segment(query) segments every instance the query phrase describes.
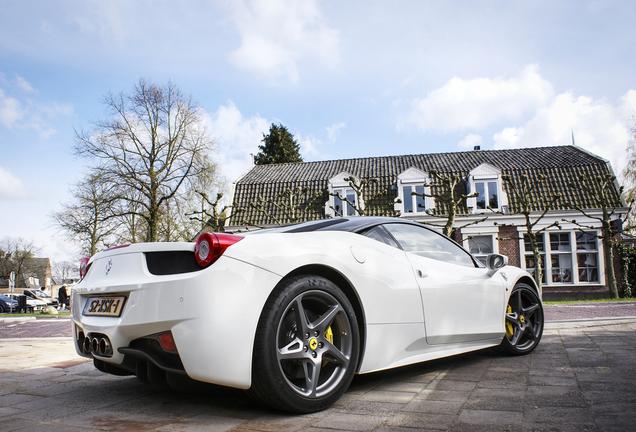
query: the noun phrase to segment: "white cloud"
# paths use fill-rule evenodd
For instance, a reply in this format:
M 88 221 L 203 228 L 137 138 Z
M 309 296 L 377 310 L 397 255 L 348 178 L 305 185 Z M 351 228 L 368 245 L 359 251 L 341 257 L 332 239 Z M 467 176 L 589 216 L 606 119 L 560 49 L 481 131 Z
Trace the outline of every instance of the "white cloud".
M 15 82 L 17 87 L 19 88 L 23 91 L 29 93 L 34 92 L 34 89 L 28 81 L 20 76 L 16 74 Z
M 21 181 L 10 173 L 1 167 L 0 168 L 0 200 L 5 200 L 20 199 L 26 196 L 25 190 Z
M 411 123 L 423 131 L 434 129 L 446 132 L 470 128 L 481 129 L 501 120 L 518 120 L 525 114 L 545 105 L 552 98 L 553 90 L 552 84 L 542 78 L 537 65 L 532 64 L 525 67 L 517 77 L 507 79 L 500 77 L 494 79 L 486 78 L 478 78 L 467 80 L 456 77 L 448 81 L 443 87 L 433 90 L 426 98 L 413 100 L 411 112 L 408 117 L 400 123 L 399 128 Z
M 494 149 L 564 145 L 571 144 L 573 133 L 576 145 L 607 159 L 613 164 L 617 174 L 622 170 L 629 135 L 626 127 L 627 121 L 636 110 L 636 90 L 629 90 L 620 100 L 618 104 L 613 104 L 604 100 L 598 100 L 585 96 L 576 97 L 570 92 L 559 94 L 547 105 L 538 109 L 533 117 L 521 126 L 507 127 L 494 135 Z
M 7 96 L 4 91 L 0 88 L 0 123 L 4 125 L 7 128 L 13 128 L 17 123 L 23 119 L 25 115 L 25 111 L 17 99 Z
M 0 87 L 0 124 L 4 126 L 8 129 L 31 129 L 37 131 L 41 139 L 46 139 L 57 131 L 50 126 L 51 121 L 59 116 L 70 117 L 73 112 L 73 108 L 71 104 L 67 104 L 55 102 L 42 102 L 19 96 L 10 96 Z M 0 82 L 13 88 L 16 88 L 25 93 L 34 93 L 36 92 L 28 81 L 17 75 L 14 81 L 10 82 L 2 76 Z
M 333 68 L 338 61 L 338 32 L 327 26 L 315 0 L 238 0 L 231 3 L 233 19 L 241 37 L 241 46 L 230 54 L 230 60 L 238 67 L 264 76 L 273 81 L 286 80 L 294 84 L 299 82 L 299 65 L 302 61 L 314 59 L 327 68 Z
M 299 136 L 295 137 L 301 148 L 300 151 L 301 155 L 305 161 L 308 159 L 307 156 L 311 156 L 311 159 L 316 159 L 319 155 L 318 147 L 322 142 L 320 140 L 312 136 L 307 137 L 303 137 Z
M 334 124 L 330 127 L 326 127 L 326 129 L 328 134 L 328 138 L 329 138 L 331 142 L 335 142 L 340 133 L 340 130 L 345 127 L 346 127 L 346 124 L 342 122 L 338 122 L 340 123 Z
M 209 115 L 210 130 L 218 144 L 219 159 L 221 163 L 221 171 L 230 181 L 234 181 L 252 166 L 251 154 L 255 155 L 258 151 L 258 146 L 261 142 L 264 133 L 268 133 L 270 123 L 258 114 L 249 118 L 244 118 L 242 114 L 232 101 L 228 100 L 226 105 L 220 106 L 215 113 Z
M 475 146 L 480 146 L 482 143 L 482 138 L 480 135 L 474 134 L 468 134 L 465 138 L 458 143 L 458 147 L 462 149 L 466 149 L 470 150 L 474 149 Z

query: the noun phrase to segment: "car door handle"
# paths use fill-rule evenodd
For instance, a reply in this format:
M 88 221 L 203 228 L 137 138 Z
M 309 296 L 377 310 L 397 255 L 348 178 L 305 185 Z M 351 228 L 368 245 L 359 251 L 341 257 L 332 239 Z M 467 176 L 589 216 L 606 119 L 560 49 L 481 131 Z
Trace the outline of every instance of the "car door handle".
M 421 278 L 426 278 L 428 275 L 429 274 L 423 271 L 418 269 L 417 272 L 418 277 Z

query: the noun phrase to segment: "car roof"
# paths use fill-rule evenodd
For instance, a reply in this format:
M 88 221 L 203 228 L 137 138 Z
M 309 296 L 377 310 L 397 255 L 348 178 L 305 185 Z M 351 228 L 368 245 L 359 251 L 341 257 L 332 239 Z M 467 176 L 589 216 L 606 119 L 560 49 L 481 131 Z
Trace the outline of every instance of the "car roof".
M 398 218 L 384 217 L 356 216 L 358 217 L 344 217 L 318 220 L 289 225 L 273 229 L 278 232 L 289 233 L 311 232 L 318 231 L 332 231 L 359 232 L 380 224 L 393 223 L 397 223 L 421 226 L 424 225 Z

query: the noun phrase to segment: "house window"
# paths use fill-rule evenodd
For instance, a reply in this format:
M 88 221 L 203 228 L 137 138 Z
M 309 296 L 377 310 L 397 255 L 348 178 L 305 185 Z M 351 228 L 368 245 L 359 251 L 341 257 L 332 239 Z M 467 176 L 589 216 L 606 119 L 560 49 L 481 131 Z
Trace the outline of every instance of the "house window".
M 551 268 L 552 282 L 559 283 L 572 283 L 572 260 L 570 240 L 570 233 L 550 233 L 550 245 L 551 255 L 550 253 Z
M 488 255 L 493 253 L 493 237 L 489 235 L 484 236 L 474 236 L 468 239 L 469 251 L 480 261 L 484 264 L 486 264 L 486 258 Z
M 404 213 L 421 213 L 425 212 L 426 208 L 426 201 L 424 196 L 425 190 L 424 186 L 403 186 L 402 190 L 403 192 L 404 200 L 403 198 Z M 414 191 L 417 195 L 411 195 Z
M 349 173 L 344 171 L 329 179 L 328 187 L 329 199 L 325 205 L 325 214 L 330 217 L 339 217 L 358 216 L 356 209 L 364 209 L 364 203 L 362 198 L 357 196 L 353 188 L 353 184 L 360 184 L 360 180 Z
M 476 201 L 477 209 L 482 209 L 484 210 L 488 208 L 497 209 L 499 208 L 498 191 L 498 181 L 475 181 L 475 190 L 478 194 Z
M 426 194 L 430 194 L 429 178 L 427 173 L 416 168 L 411 167 L 398 175 L 396 187 L 397 192 L 394 206 L 394 210 L 404 216 L 413 216 L 419 214 L 425 214 L 427 210 L 433 210 L 435 206 L 434 199 Z
M 598 260 L 597 237 L 595 233 L 581 232 L 577 232 L 576 236 L 578 277 L 580 282 L 593 282 L 595 283 L 599 281 L 598 274 Z
M 574 284 L 601 283 L 599 272 L 599 253 L 597 236 L 595 232 L 565 232 L 561 232 L 541 234 L 537 235 L 538 246 L 542 260 L 543 284 Z M 535 264 L 528 236 L 524 233 L 524 262 L 526 270 L 531 273 L 534 271 Z
M 508 199 L 502 184 L 502 173 L 500 169 L 487 163 L 483 163 L 470 171 L 466 180 L 466 185 L 467 191 L 470 197 L 466 199 L 466 205 L 472 213 L 481 213 L 486 212 L 490 209 L 506 212 L 508 211 Z
M 334 189 L 334 194 L 338 194 L 334 198 L 334 208 L 336 212 L 336 216 L 355 216 L 356 212 L 354 208 L 350 203 L 356 204 L 356 195 L 353 189 L 345 188 L 340 189 Z M 347 198 L 345 200 L 340 198 Z M 349 202 L 345 201 L 348 200 Z

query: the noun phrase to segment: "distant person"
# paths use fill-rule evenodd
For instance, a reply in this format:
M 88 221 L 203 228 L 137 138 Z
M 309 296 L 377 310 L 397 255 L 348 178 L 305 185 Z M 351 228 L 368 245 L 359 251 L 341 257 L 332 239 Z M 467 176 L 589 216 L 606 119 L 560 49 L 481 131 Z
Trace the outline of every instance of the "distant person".
M 58 294 L 58 299 L 59 305 L 58 310 L 62 311 L 66 310 L 67 303 L 68 297 L 66 286 L 62 285 L 59 289 Z

